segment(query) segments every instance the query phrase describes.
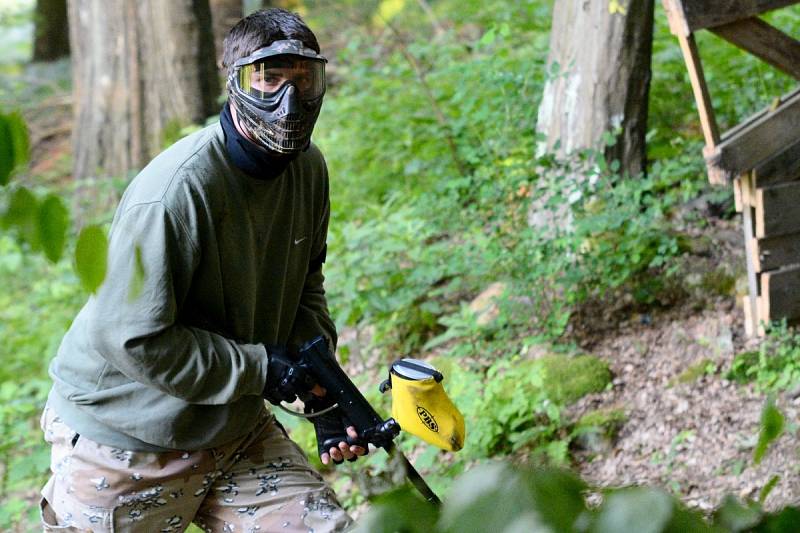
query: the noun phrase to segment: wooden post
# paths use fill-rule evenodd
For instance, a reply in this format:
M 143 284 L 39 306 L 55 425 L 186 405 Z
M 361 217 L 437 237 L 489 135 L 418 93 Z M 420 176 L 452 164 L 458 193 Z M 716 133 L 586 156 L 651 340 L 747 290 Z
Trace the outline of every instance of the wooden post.
M 758 276 L 754 259 L 755 251 L 753 247 L 754 228 L 753 219 L 752 190 L 752 174 L 745 174 L 740 176 L 742 196 L 742 212 L 743 228 L 746 252 L 745 252 L 749 295 L 746 301 L 746 308 L 745 317 L 747 324 L 746 330 L 756 335 L 759 330 L 759 323 L 761 319 L 759 311 L 758 299 L 759 293 Z
M 678 36 L 679 41 L 688 70 L 692 87 L 697 105 L 706 146 L 712 149 L 719 143 L 720 136 L 704 75 L 694 35 Z

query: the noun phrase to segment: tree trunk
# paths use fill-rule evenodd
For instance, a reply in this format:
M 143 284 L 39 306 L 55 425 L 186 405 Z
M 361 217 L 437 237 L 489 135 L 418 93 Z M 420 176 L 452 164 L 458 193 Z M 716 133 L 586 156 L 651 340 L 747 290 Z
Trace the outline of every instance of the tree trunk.
M 35 8 L 34 19 L 35 26 L 33 52 L 33 61 L 52 61 L 69 55 L 69 36 L 67 12 L 67 0 L 37 0 Z
M 210 0 L 213 24 L 213 28 L 217 65 L 224 80 L 226 76 L 225 69 L 222 68 L 223 42 L 225 37 L 230 30 L 244 15 L 244 5 L 243 0 Z
M 162 149 L 166 134 L 173 136 L 182 127 L 192 123 L 201 123 L 208 116 L 218 112 L 219 85 L 215 65 L 209 0 L 69 0 L 70 37 L 72 46 L 75 112 L 74 147 L 74 176 L 78 178 L 100 174 L 121 175 L 140 168 Z
M 538 114 L 537 130 L 546 135 L 546 148 L 551 149 L 560 141 L 559 153 L 563 155 L 584 148 L 603 149 L 607 161 L 619 160 L 621 172 L 634 176 L 646 169 L 645 141 L 652 46 L 654 0 L 557 0 L 554 9 L 548 62 L 551 79 L 547 82 Z M 607 130 L 615 134 L 616 144 L 604 148 L 602 137 Z

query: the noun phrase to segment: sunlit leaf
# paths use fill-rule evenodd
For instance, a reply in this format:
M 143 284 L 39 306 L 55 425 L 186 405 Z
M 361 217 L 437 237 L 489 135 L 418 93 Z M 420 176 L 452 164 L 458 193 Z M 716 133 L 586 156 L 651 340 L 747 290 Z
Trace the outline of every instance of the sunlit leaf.
M 22 187 L 13 192 L 2 220 L 4 229 L 14 228 L 18 233 L 21 238 L 35 248 L 38 246 L 37 235 L 37 218 L 39 207 L 39 203 L 35 195 L 26 188 Z
M 4 115 L 0 115 L 0 185 L 6 185 L 15 166 L 15 157 L 13 141 L 11 133 L 11 127 L 8 118 Z
M 582 493 L 586 488 L 586 484 L 574 475 L 565 471 L 553 469 L 541 469 L 531 472 L 526 472 L 529 487 L 535 503 L 535 509 L 540 521 L 551 527 L 553 531 L 570 531 L 574 529 L 576 519 L 586 510 Z
M 14 152 L 15 166 L 19 166 L 28 163 L 30 159 L 30 151 L 29 136 L 27 126 L 23 118 L 20 114 L 15 112 L 7 116 L 10 126 L 10 131 L 12 140 L 12 144 Z
M 773 475 L 770 479 L 764 486 L 759 493 L 759 503 L 763 504 L 771 492 L 777 485 L 781 478 L 779 475 Z
M 518 474 L 505 465 L 494 464 L 476 467 L 455 482 L 443 509 L 440 521 L 443 530 L 449 532 L 472 530 L 478 530 L 491 524 L 499 531 L 511 523 L 521 510 L 529 507 L 532 503 Z
M 787 507 L 771 515 L 765 517 L 759 527 L 758 531 L 777 533 L 792 533 L 797 531 L 797 525 L 800 524 L 800 508 L 796 507 Z
M 759 464 L 763 458 L 770 444 L 782 434 L 784 427 L 784 417 L 780 410 L 775 406 L 773 398 L 768 398 L 762 411 L 760 425 L 760 429 L 758 442 L 754 451 L 754 463 Z
M 25 163 L 29 160 L 29 145 L 27 129 L 24 121 L 18 113 L 0 114 L 0 185 L 7 184 L 13 171 L 19 166 Z
M 410 533 L 434 533 L 437 516 L 437 510 L 433 505 L 426 502 L 417 494 L 407 487 L 403 487 L 380 496 L 373 501 L 370 511 L 360 520 L 353 531 L 364 533 L 393 533 L 399 531 Z
M 555 471 L 537 471 L 521 473 L 508 465 L 490 464 L 474 468 L 458 480 L 452 488 L 444 505 L 440 522 L 443 531 L 451 532 L 472 531 L 505 531 L 507 527 L 515 531 L 523 527 L 530 531 L 570 531 L 584 508 L 580 495 L 583 484 L 570 475 Z
M 479 41 L 479 46 L 489 46 L 495 41 L 496 37 L 496 29 L 493 27 L 486 31 L 483 35 Z
M 601 510 L 596 522 L 595 533 L 616 533 L 627 531 L 641 533 L 659 533 L 663 531 L 672 518 L 675 506 L 671 497 L 663 491 L 647 488 L 624 489 L 624 490 L 611 494 Z
M 751 528 L 759 522 L 761 515 L 758 509 L 744 505 L 736 500 L 733 496 L 727 495 L 722 504 L 717 510 L 714 515 L 714 521 L 715 525 L 721 526 L 730 531 L 736 532 L 745 530 Z
M 610 0 L 608 7 L 609 13 L 613 15 L 613 14 L 617 13 L 623 16 L 626 15 L 627 11 L 626 7 L 618 0 Z
M 69 212 L 59 197 L 55 195 L 48 195 L 41 204 L 38 210 L 37 223 L 37 230 L 38 240 L 43 250 L 46 257 L 52 262 L 57 262 L 61 257 L 65 246 L 69 221 Z
M 107 258 L 108 240 L 102 228 L 92 224 L 82 229 L 79 235 L 75 253 L 75 265 L 77 274 L 83 287 L 89 292 L 94 293 L 100 286 L 105 278 L 107 267 Z

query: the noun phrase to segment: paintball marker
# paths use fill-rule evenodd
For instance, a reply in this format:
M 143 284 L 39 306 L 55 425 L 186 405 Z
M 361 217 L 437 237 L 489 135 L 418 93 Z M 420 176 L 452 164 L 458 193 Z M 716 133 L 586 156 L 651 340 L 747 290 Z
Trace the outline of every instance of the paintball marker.
M 380 385 L 381 392 L 392 391 L 392 417 L 385 420 L 378 414 L 329 353 L 326 341 L 319 336 L 302 347 L 298 353 L 298 364 L 314 376 L 318 384 L 326 389 L 326 396 L 336 404 L 318 413 L 304 416 L 309 418 L 339 407 L 355 428 L 361 442 L 385 449 L 390 456 L 399 457 L 405 469 L 406 476 L 415 488 L 430 502 L 438 505 L 440 500 L 404 455 L 394 445 L 393 440 L 400 432 L 401 428 L 439 447 L 453 451 L 460 449 L 463 445 L 465 430 L 463 417 L 447 396 L 442 385 L 443 375 L 425 362 L 409 359 L 402 359 L 392 364 L 388 379 Z M 337 445 L 326 441 L 322 448 Z

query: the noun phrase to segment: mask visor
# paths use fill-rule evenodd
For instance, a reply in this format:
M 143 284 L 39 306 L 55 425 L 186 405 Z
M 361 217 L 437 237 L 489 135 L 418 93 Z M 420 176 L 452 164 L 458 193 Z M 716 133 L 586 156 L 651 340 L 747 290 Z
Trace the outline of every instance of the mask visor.
M 322 96 L 325 91 L 325 64 L 324 60 L 300 58 L 289 55 L 270 56 L 263 60 L 240 66 L 234 79 L 242 92 L 256 99 L 268 101 L 275 97 L 290 82 L 296 89 L 300 100 L 313 100 Z

